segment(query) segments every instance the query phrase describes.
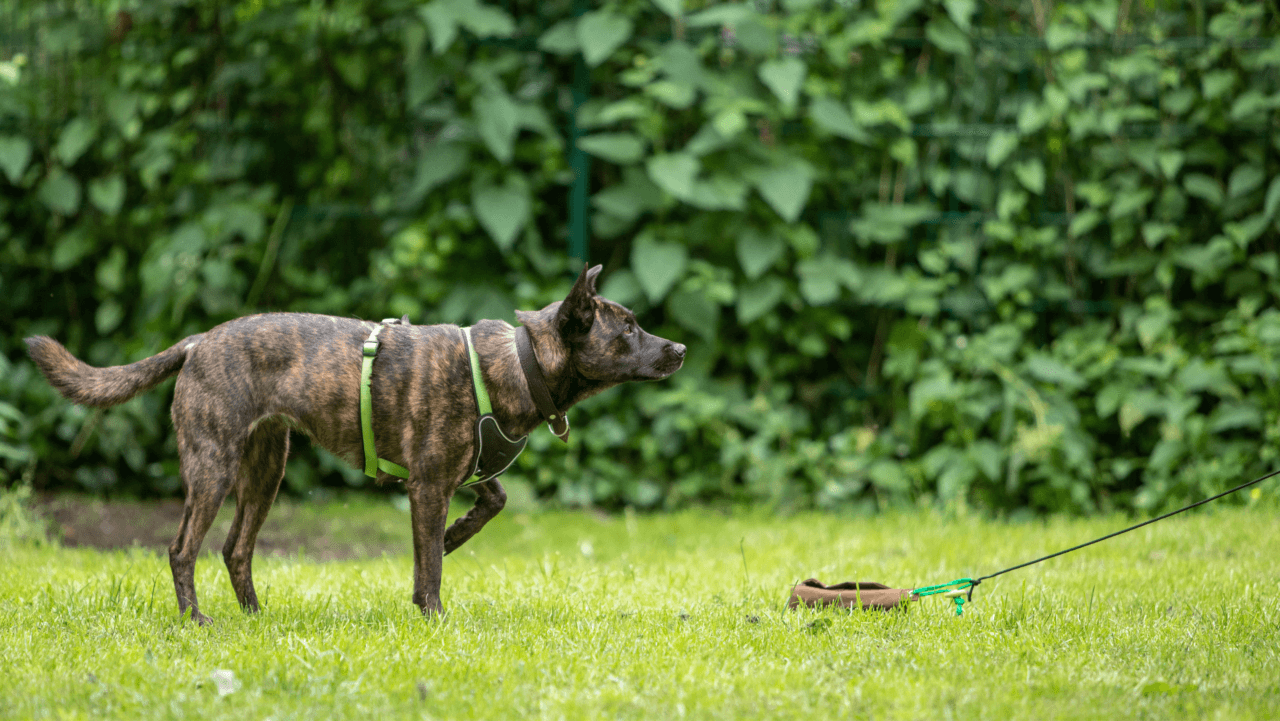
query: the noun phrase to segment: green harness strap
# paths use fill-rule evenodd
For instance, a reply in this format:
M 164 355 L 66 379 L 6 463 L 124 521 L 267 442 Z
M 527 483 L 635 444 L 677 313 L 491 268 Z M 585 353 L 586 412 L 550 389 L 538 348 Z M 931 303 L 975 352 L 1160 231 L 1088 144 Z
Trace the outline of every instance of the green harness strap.
M 365 474 L 370 477 L 376 477 L 378 470 L 403 479 L 409 478 L 409 471 L 402 466 L 377 457 L 375 442 L 372 426 L 372 403 L 370 387 L 373 361 L 380 347 L 380 342 L 377 337 L 384 326 L 380 323 L 373 330 L 363 345 L 363 351 L 360 396 L 361 425 L 365 459 Z M 466 337 L 473 382 L 476 392 L 480 415 L 492 414 L 491 401 L 482 377 L 478 355 L 471 340 L 470 327 L 462 329 Z
M 363 354 L 360 393 L 360 403 L 361 423 L 365 460 L 365 474 L 370 477 L 376 477 L 378 469 L 402 479 L 409 479 L 409 471 L 402 466 L 377 457 L 375 442 L 372 426 L 372 404 L 370 387 L 373 361 L 378 351 L 380 344 L 377 337 L 383 327 L 380 322 L 373 330 L 363 345 Z
M 467 342 L 473 382 L 476 392 L 480 415 L 491 414 L 492 408 L 489 394 L 482 377 L 478 355 L 471 338 L 470 327 L 463 329 Z

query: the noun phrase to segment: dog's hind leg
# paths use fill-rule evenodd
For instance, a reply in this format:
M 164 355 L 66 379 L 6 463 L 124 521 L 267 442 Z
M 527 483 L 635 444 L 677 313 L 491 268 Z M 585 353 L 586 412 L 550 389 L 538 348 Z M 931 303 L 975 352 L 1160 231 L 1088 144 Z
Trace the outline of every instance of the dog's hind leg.
M 496 478 L 470 487 L 477 495 L 475 505 L 463 516 L 454 521 L 446 532 L 444 542 L 445 554 L 451 553 L 477 533 L 490 520 L 504 508 L 507 494 Z
M 239 603 L 246 611 L 255 612 L 260 610 L 252 579 L 252 559 L 258 533 L 273 503 L 282 480 L 289 447 L 289 429 L 281 419 L 271 418 L 260 422 L 247 441 L 241 463 L 238 481 L 235 490 L 237 503 L 236 514 L 223 548 L 223 556 Z
M 169 556 L 180 613 L 185 613 L 190 607 L 192 619 L 204 626 L 212 620 L 199 611 L 194 581 L 195 563 L 205 536 L 235 479 L 235 470 L 238 466 L 239 449 L 226 448 L 215 442 L 214 437 L 196 432 L 186 423 L 176 422 L 179 414 L 175 411 L 175 424 L 177 432 L 181 471 L 185 492 L 184 511 L 177 536 L 169 548 Z

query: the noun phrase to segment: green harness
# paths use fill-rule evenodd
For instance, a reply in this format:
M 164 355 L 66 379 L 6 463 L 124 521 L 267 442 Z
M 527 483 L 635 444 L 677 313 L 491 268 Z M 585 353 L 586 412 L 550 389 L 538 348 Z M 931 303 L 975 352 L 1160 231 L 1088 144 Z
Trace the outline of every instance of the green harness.
M 386 322 L 396 322 L 396 319 L 386 319 L 375 327 L 363 345 L 363 354 L 360 393 L 360 403 L 361 423 L 365 461 L 365 474 L 370 477 L 376 477 L 378 469 L 406 480 L 409 476 L 408 470 L 402 466 L 377 457 L 372 425 L 372 403 L 370 387 L 373 361 L 381 344 L 377 337 Z
M 464 486 L 488 481 L 500 475 L 513 463 L 525 446 L 527 435 L 513 440 L 502 432 L 493 413 L 491 401 L 481 371 L 478 357 L 468 328 L 462 329 L 468 353 L 473 385 L 478 406 L 477 437 L 478 445 L 472 478 Z M 409 471 L 402 466 L 377 457 L 372 420 L 371 378 L 374 359 L 380 347 L 379 334 L 385 324 L 408 323 L 397 319 L 385 319 L 373 329 L 363 345 L 360 397 L 361 426 L 365 460 L 365 475 L 375 478 L 378 470 L 403 479 L 409 478 Z

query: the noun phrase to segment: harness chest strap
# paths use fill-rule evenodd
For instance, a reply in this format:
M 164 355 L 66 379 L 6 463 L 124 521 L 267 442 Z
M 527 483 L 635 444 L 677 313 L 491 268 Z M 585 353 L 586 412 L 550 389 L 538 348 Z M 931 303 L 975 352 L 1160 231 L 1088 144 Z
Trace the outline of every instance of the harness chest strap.
M 463 486 L 487 481 L 500 475 L 512 464 L 526 446 L 527 435 L 513 440 L 503 433 L 492 413 L 492 405 L 480 368 L 478 355 L 471 340 L 470 327 L 463 330 L 479 414 L 477 425 L 477 443 L 476 459 L 473 469 L 474 479 Z M 371 377 L 373 361 L 380 346 L 378 335 L 385 323 L 398 321 L 391 319 L 377 325 L 363 345 L 360 396 L 361 425 L 365 459 L 365 475 L 375 478 L 378 470 L 406 480 L 410 473 L 402 466 L 377 457 L 372 421 Z
M 527 435 L 512 439 L 504 433 L 492 412 L 492 406 L 482 374 L 478 355 L 471 337 L 471 327 L 462 329 L 468 351 L 479 416 L 477 423 L 477 447 L 471 480 L 461 485 L 466 486 L 486 482 L 499 476 L 509 468 L 523 451 L 527 443 Z
M 372 426 L 372 403 L 370 387 L 373 362 L 380 345 L 377 337 L 383 327 L 383 322 L 375 326 L 370 335 L 363 345 L 360 396 L 360 406 L 362 437 L 364 449 L 365 463 L 364 473 L 370 477 L 376 477 L 379 470 L 406 480 L 409 476 L 408 469 L 384 459 L 378 458 Z

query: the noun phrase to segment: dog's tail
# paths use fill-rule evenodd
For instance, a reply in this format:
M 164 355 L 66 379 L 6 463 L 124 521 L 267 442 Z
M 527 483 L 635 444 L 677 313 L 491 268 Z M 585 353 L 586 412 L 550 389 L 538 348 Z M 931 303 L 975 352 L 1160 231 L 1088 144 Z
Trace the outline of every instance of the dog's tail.
M 181 369 L 191 348 L 200 340 L 201 336 L 197 335 L 185 339 L 162 353 L 128 365 L 100 368 L 91 367 L 75 357 L 59 342 L 47 336 L 36 336 L 25 339 L 29 354 L 53 387 L 69 400 L 75 403 L 93 407 L 104 408 L 122 403 L 143 392 L 152 388 Z

